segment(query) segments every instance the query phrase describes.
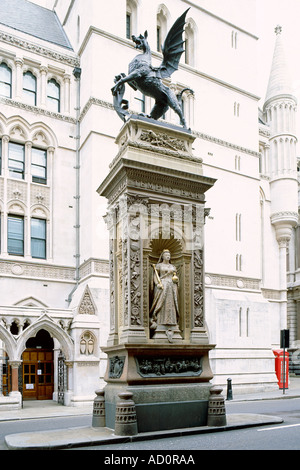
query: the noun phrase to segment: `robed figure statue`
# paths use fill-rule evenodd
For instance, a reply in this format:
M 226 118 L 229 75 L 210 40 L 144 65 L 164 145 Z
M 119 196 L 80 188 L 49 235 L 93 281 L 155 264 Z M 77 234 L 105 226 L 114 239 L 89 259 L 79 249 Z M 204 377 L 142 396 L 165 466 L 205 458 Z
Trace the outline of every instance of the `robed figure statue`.
M 179 314 L 178 299 L 178 280 L 176 267 L 170 262 L 171 255 L 169 250 L 163 250 L 157 264 L 153 266 L 152 286 L 153 290 L 153 299 L 150 311 L 150 329 L 154 330 L 159 329 L 162 325 L 167 330 L 178 329 Z

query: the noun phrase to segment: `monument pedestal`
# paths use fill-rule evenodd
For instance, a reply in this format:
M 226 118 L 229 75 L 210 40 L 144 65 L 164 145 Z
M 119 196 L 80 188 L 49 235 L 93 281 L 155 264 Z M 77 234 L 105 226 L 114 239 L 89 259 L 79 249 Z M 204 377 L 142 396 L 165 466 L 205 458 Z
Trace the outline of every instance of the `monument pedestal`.
M 108 354 L 108 365 L 105 380 L 107 384 L 105 388 L 106 412 L 106 426 L 114 429 L 115 412 L 119 394 L 125 391 L 132 392 L 136 409 L 139 432 L 143 432 L 182 427 L 189 427 L 206 425 L 208 402 L 211 386 L 208 381 L 213 377 L 210 367 L 208 354 L 212 345 L 154 344 L 124 344 L 112 347 L 102 348 Z
M 206 425 L 211 375 L 209 363 L 209 352 L 214 346 L 210 345 L 205 324 L 203 279 L 204 271 L 203 249 L 204 245 L 205 192 L 214 185 L 214 179 L 203 176 L 201 159 L 194 157 L 192 151 L 193 136 L 189 131 L 139 116 L 132 116 L 122 128 L 116 140 L 119 150 L 110 168 L 110 172 L 98 189 L 98 193 L 108 199 L 108 210 L 106 220 L 110 238 L 110 333 L 107 347 L 102 349 L 108 354 L 105 394 L 107 426 L 114 428 L 114 415 L 118 393 L 131 390 L 136 407 L 139 432 L 153 430 Z

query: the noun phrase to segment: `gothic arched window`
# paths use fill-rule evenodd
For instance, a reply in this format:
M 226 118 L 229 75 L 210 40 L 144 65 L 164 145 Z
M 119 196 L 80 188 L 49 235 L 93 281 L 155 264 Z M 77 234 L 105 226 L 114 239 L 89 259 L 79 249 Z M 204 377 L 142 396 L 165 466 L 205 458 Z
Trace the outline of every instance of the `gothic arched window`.
M 0 95 L 9 98 L 11 98 L 12 80 L 12 72 L 10 68 L 4 63 L 0 63 Z
M 23 96 L 27 104 L 33 105 L 36 106 L 37 90 L 37 81 L 35 76 L 29 71 L 28 71 L 23 74 Z
M 59 112 L 60 112 L 60 84 L 54 79 L 50 79 L 48 82 L 47 92 L 47 96 L 48 104 L 52 111 Z

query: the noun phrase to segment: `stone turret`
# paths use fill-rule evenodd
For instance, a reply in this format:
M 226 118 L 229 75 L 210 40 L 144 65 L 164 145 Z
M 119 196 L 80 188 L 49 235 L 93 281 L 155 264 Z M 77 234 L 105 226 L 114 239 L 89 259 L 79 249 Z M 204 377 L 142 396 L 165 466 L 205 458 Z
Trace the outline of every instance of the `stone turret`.
M 263 108 L 265 120 L 270 127 L 269 177 L 270 181 L 271 209 L 271 222 L 275 228 L 276 237 L 279 247 L 280 274 L 279 287 L 281 291 L 282 308 L 281 315 L 281 328 L 286 328 L 286 250 L 291 237 L 293 227 L 298 223 L 298 192 L 296 146 L 297 142 L 296 131 L 296 110 L 297 102 L 293 93 L 291 80 L 286 62 L 282 38 L 282 27 L 278 25 L 275 29 L 276 40 L 272 64 L 266 96 L 265 103 Z

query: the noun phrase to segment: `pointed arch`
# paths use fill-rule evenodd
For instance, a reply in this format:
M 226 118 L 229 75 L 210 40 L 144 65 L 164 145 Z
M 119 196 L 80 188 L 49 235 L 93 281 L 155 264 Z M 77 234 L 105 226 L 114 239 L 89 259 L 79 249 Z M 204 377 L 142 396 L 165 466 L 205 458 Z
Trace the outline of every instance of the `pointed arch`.
M 28 129 L 26 129 L 26 127 L 20 123 L 17 123 L 13 125 L 9 130 L 10 139 L 13 139 L 19 141 L 26 141 L 28 138 Z
M 137 34 L 137 16 L 138 6 L 139 0 L 127 0 L 126 3 L 126 35 L 127 39 L 131 39 L 132 34 Z
M 44 122 L 38 121 L 32 124 L 27 123 L 29 122 L 20 115 L 15 115 L 7 118 L 0 112 L 0 135 L 9 135 L 10 137 L 14 137 L 18 140 L 24 141 L 32 141 L 36 145 L 41 145 L 45 147 L 52 147 L 56 148 L 58 145 L 57 139 L 51 128 L 47 126 Z
M 61 348 L 65 356 L 66 360 L 71 361 L 73 360 L 74 350 L 73 346 L 74 344 L 72 338 L 57 324 L 45 313 L 38 320 L 27 327 L 20 335 L 18 339 L 17 350 L 17 358 L 20 359 L 24 350 L 26 349 L 26 343 L 29 338 L 36 335 L 39 330 L 43 329 L 47 331 L 50 335 L 58 340 L 61 346 Z
M 40 121 L 35 123 L 31 126 L 30 132 L 31 130 L 31 139 L 33 143 L 35 145 L 43 143 L 44 146 L 51 147 L 57 147 L 58 145 L 56 137 L 52 130 L 47 125 Z
M 12 65 L 11 61 L 7 61 L 6 59 L 2 59 L 0 65 L 1 72 L 0 89 L 0 94 L 5 98 L 11 98 L 12 94 L 12 71 L 13 65 Z
M 265 202 L 266 198 L 265 192 L 264 191 L 262 187 L 260 185 L 259 189 L 260 201 Z
M 196 49 L 197 43 L 197 27 L 195 22 L 192 18 L 188 18 L 186 22 L 185 31 L 185 62 L 186 64 L 191 66 L 192 67 L 196 67 L 197 47 Z
M 167 8 L 164 4 L 160 4 L 157 9 L 157 16 L 156 20 L 157 22 L 156 26 L 157 30 L 157 41 L 156 48 L 158 52 L 162 52 L 162 46 L 166 37 L 168 31 L 168 27 L 170 16 L 170 14 Z
M 16 352 L 16 344 L 17 344 L 16 340 L 13 336 L 10 331 L 8 331 L 0 322 L 0 340 L 2 340 L 5 346 L 5 350 L 9 358 L 9 360 L 15 360 L 17 359 Z

